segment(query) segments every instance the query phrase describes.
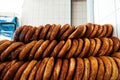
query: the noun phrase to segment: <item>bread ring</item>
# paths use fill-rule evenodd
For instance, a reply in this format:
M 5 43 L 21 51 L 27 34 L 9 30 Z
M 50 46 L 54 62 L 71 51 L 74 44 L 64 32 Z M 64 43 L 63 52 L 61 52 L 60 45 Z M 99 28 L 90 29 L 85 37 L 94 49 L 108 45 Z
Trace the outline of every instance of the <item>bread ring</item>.
M 72 32 L 76 29 L 74 28 L 76 27 L 72 26 L 68 28 L 63 34 L 60 38 L 60 40 L 64 40 L 68 38 L 71 33 L 72 35 Z
M 65 41 L 63 40 L 59 42 L 55 47 L 50 56 L 55 57 L 56 57 L 64 45 L 65 43 Z
M 116 57 L 120 59 L 120 52 L 115 52 L 110 56 L 115 57 Z
M 109 59 L 108 58 L 108 57 L 103 56 L 99 57 L 101 58 L 104 64 L 105 68 L 105 73 L 103 79 L 104 80 L 110 80 L 110 79 L 112 72 L 112 65 Z
M 50 42 L 51 41 L 48 40 L 44 41 L 38 49 L 36 53 L 35 54 L 34 59 L 38 59 L 42 56 L 45 49 L 46 49 Z
M 35 80 L 35 77 L 38 69 L 41 63 L 41 61 L 38 61 L 32 70 L 29 75 L 28 80 Z
M 60 80 L 65 80 L 66 78 L 69 66 L 69 62 L 68 59 L 64 59 L 63 62 L 61 69 L 60 75 L 58 76 L 60 76 L 59 79 Z
M 110 80 L 117 80 L 118 76 L 119 72 L 118 74 L 118 68 L 116 63 L 113 58 L 109 57 L 107 58 L 111 61 L 112 67 L 112 72 Z
M 87 25 L 86 23 L 87 30 L 85 34 L 85 37 L 91 37 L 89 36 L 93 31 L 94 29 L 94 25 L 92 23 L 88 23 Z
M 55 66 L 53 72 L 51 76 L 51 80 L 58 80 L 59 78 L 59 76 L 62 64 L 62 60 L 61 59 L 57 59 L 56 64 L 55 62 Z
M 96 80 L 103 80 L 104 75 L 105 71 L 105 69 L 103 61 L 102 62 L 101 58 L 97 57 L 98 63 L 99 67 L 98 65 L 98 70 L 96 78 Z
M 21 76 L 20 80 L 27 80 L 30 73 L 33 68 L 37 62 L 36 60 L 32 60 L 28 65 L 26 68 L 23 72 Z
M 94 50 L 92 55 L 97 55 L 98 52 L 102 44 L 101 40 L 98 38 L 94 38 L 95 42 L 96 42 L 96 46 Z
M 81 25 L 82 31 L 80 35 L 79 36 L 80 39 L 81 37 L 85 36 L 86 31 L 87 29 L 86 25 Z
M 69 66 L 68 73 L 66 77 L 66 80 L 72 80 L 73 75 L 74 75 L 76 63 L 76 60 L 74 58 L 70 58 L 70 62 Z
M 96 58 L 91 56 L 88 58 L 90 62 L 90 75 L 89 80 L 96 80 L 96 78 L 98 70 L 98 62 Z
M 0 74 L 2 71 L 9 62 L 2 62 L 0 65 Z
M 84 58 L 84 65 L 85 65 L 84 69 L 84 73 L 82 79 L 83 80 L 89 80 L 90 72 L 90 63 L 88 58 Z
M 54 28 L 52 31 L 51 35 L 50 36 L 50 40 L 52 40 L 56 39 L 58 33 L 61 27 L 61 25 L 60 24 L 56 25 L 54 24 L 55 27 Z
M 52 40 L 48 46 L 43 53 L 42 58 L 43 58 L 50 55 L 50 54 L 53 50 L 56 45 L 57 45 L 57 41 L 56 40 Z
M 113 51 L 113 42 L 111 38 L 107 38 L 109 39 L 109 48 L 107 52 L 106 51 L 106 55 L 110 55 Z
M 102 45 L 98 53 L 99 56 L 106 55 L 109 49 L 109 39 L 107 38 L 103 38 L 101 39 L 102 41 Z
M 105 37 L 105 36 L 107 32 L 107 26 L 105 25 L 101 26 L 103 27 L 103 31 L 102 32 L 98 37 L 98 38 Z
M 53 25 L 55 24 L 51 25 L 49 29 L 47 34 L 46 35 L 46 39 L 50 39 L 51 34 L 55 26 Z
M 21 61 L 16 62 L 13 66 L 10 67 L 10 68 L 6 73 L 3 78 L 3 80 L 9 80 L 13 79 L 13 78 L 17 71 L 18 68 L 19 70 L 19 67 L 24 63 Z
M 111 24 L 104 24 L 106 25 L 108 30 L 105 36 L 108 37 L 112 36 L 113 30 L 113 28 Z
M 28 43 L 20 53 L 19 56 L 19 60 L 24 60 L 25 58 L 29 53 L 29 51 L 30 51 L 37 41 L 33 41 L 29 43 Z
M 28 66 L 29 62 L 25 62 L 18 70 L 15 75 L 14 78 L 14 80 L 19 80 L 23 72 L 26 68 Z
M 66 30 L 71 26 L 68 24 L 64 24 L 66 25 L 63 25 L 59 32 L 57 36 L 58 36 L 59 39 L 65 31 L 66 33 Z
M 67 57 L 68 59 L 72 57 L 73 57 L 73 56 L 75 53 L 78 47 L 78 40 L 74 39 L 73 41 L 70 49 L 66 55 L 66 59 Z
M 76 57 L 81 53 L 83 46 L 83 40 L 82 39 L 78 39 L 78 47 L 74 55 Z
M 117 52 L 120 48 L 120 41 L 117 37 L 113 37 L 111 38 L 113 41 L 113 52 Z
M 39 39 L 45 39 L 46 37 L 46 35 L 51 25 L 50 24 L 46 24 L 44 28 L 43 26 L 43 29 L 40 34 L 39 37 Z
M 29 55 L 28 58 L 30 60 L 32 60 L 33 59 L 36 52 L 41 45 L 44 41 L 45 40 L 40 39 L 42 40 L 37 41 L 36 43 L 31 50 Z
M 81 33 L 83 29 L 82 27 L 81 29 L 82 25 L 79 25 L 72 34 L 70 34 L 68 38 L 73 39 L 78 38 L 78 37 Z
M 44 58 L 41 62 L 41 63 L 36 73 L 36 75 L 35 80 L 42 80 L 43 74 L 47 63 L 49 59 L 50 58 Z
M 69 39 L 68 39 L 58 54 L 58 56 L 56 57 L 63 58 L 67 51 L 69 51 L 71 47 L 72 41 Z
M 18 47 L 24 44 L 21 42 L 15 42 L 13 43 L 4 51 L 2 53 L 0 57 L 2 62 L 3 61 L 8 57 L 8 54 L 9 56 L 11 52 Z
M 83 49 L 80 54 L 79 57 L 83 57 L 86 56 L 90 48 L 90 40 L 88 38 L 84 38 L 84 45 Z
M 54 58 L 52 56 L 48 61 L 45 68 L 43 76 L 43 79 L 41 80 L 49 80 L 53 69 L 54 67 Z
M 84 72 L 84 63 L 82 58 L 77 58 L 76 67 L 75 75 L 74 76 L 74 80 L 81 80 Z
M 0 45 L 1 45 L 5 42 L 9 40 L 0 40 Z
M 100 25 L 98 25 L 98 30 L 96 34 L 96 38 L 97 37 L 103 32 L 103 27 Z
M 94 56 L 96 55 L 92 53 L 94 52 L 96 46 L 96 42 L 95 39 L 90 39 L 90 48 L 88 54 L 88 56 Z

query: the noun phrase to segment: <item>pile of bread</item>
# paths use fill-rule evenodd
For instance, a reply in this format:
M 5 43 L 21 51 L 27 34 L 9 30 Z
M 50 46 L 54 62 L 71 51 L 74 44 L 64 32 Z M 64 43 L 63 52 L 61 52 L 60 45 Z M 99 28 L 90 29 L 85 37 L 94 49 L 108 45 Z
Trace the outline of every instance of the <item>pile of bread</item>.
M 119 53 L 120 47 L 120 42 L 119 38 L 112 36 L 113 30 L 113 28 L 111 24 L 107 24 L 101 25 L 97 24 L 87 23 L 88 24 L 83 24 L 76 27 L 75 26 L 71 26 L 68 24 L 66 24 L 62 26 L 59 24 L 58 25 L 54 24 L 50 25 L 51 24 L 47 24 L 44 26 L 42 25 L 38 27 L 35 27 L 27 25 L 22 26 L 16 29 L 15 33 L 14 34 L 14 40 L 0 40 L 0 80 L 120 80 L 120 51 Z

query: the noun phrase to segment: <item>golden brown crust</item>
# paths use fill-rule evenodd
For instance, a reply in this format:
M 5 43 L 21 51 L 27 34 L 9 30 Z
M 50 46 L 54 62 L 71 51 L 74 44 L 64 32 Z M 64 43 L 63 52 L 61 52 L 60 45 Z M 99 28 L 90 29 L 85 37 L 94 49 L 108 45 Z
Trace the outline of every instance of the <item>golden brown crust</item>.
M 74 39 L 71 46 L 70 50 L 67 52 L 66 57 L 66 58 L 70 59 L 69 58 L 73 57 L 73 56 L 75 53 L 78 47 L 78 40 Z
M 0 65 L 0 74 L 2 71 L 9 62 L 1 62 Z
M 120 59 L 120 52 L 115 52 L 110 56 L 115 57 L 116 57 Z
M 9 40 L 7 40 L 3 39 L 5 40 L 0 40 L 0 45 L 7 41 Z
M 83 49 L 80 54 L 79 57 L 83 57 L 86 56 L 87 52 L 89 51 L 90 45 L 90 40 L 88 38 L 84 38 L 84 45 Z
M 25 58 L 29 53 L 29 51 L 30 51 L 37 41 L 33 41 L 29 43 L 28 43 L 20 53 L 19 56 L 19 60 L 24 60 Z
M 101 26 L 103 27 L 103 29 L 99 36 L 97 37 L 100 38 L 105 37 L 105 36 L 107 32 L 107 26 L 105 25 Z
M 104 64 L 105 68 L 105 73 L 103 79 L 104 80 L 110 80 L 110 79 L 112 72 L 112 65 L 110 61 L 107 56 L 102 56 L 99 58 L 101 58 Z
M 84 65 L 85 65 L 84 69 L 84 73 L 82 79 L 83 80 L 89 80 L 90 72 L 90 63 L 88 58 L 84 58 Z
M 83 46 L 83 42 L 84 44 L 83 39 L 78 39 L 78 47 L 74 55 L 76 57 L 81 53 Z
M 49 56 L 51 52 L 52 52 L 54 48 L 57 44 L 57 41 L 56 40 L 52 40 L 48 46 L 43 53 L 42 58 Z
M 79 36 L 80 39 L 81 37 L 85 36 L 86 31 L 87 29 L 86 25 L 81 25 L 82 31 L 80 35 Z
M 97 57 L 98 63 L 99 67 L 98 65 L 98 70 L 96 78 L 98 80 L 103 80 L 105 69 L 103 61 L 102 62 L 101 58 Z
M 26 68 L 28 66 L 29 62 L 25 62 L 18 70 L 15 75 L 14 78 L 14 80 L 19 80 L 23 72 Z
M 106 51 L 106 55 L 110 55 L 113 51 L 113 42 L 111 38 L 107 38 L 109 39 L 109 48 L 107 52 Z
M 43 74 L 47 63 L 49 59 L 50 58 L 44 58 L 41 62 L 41 63 L 36 73 L 36 75 L 35 80 L 42 80 Z
M 93 31 L 94 29 L 94 25 L 92 23 L 88 23 L 87 25 L 86 23 L 87 30 L 85 34 L 85 37 L 91 37 L 89 36 Z
M 102 45 L 98 53 L 99 57 L 100 56 L 106 55 L 109 49 L 109 39 L 107 38 L 103 38 L 101 39 L 102 41 Z
M 50 39 L 51 34 L 55 26 L 54 25 L 54 24 L 50 26 L 50 30 L 49 28 L 47 35 L 46 33 L 46 39 Z
M 112 36 L 113 30 L 113 26 L 110 24 L 104 24 L 106 25 L 108 30 L 105 36 L 108 37 Z
M 97 75 L 98 69 L 98 62 L 96 58 L 91 56 L 88 58 L 90 62 L 90 73 L 89 80 L 95 80 Z
M 103 32 L 103 27 L 100 25 L 98 25 L 98 30 L 96 34 L 96 38 L 97 37 Z
M 56 39 L 58 33 L 61 27 L 61 25 L 59 23 L 58 25 L 52 24 L 55 26 L 52 31 L 50 36 L 50 40 L 52 40 Z
M 27 80 L 30 73 L 33 68 L 37 62 L 36 60 L 32 60 L 28 65 L 22 74 L 20 80 Z
M 8 59 L 8 57 L 13 50 L 22 45 L 24 44 L 21 42 L 15 42 L 13 43 L 8 47 L 7 48 L 5 51 L 3 51 L 0 57 L 1 57 L 1 61 L 4 61 L 7 57 Z
M 66 80 L 72 80 L 75 70 L 76 62 L 75 58 L 70 58 L 70 62 L 69 66 L 68 73 L 66 77 Z
M 34 59 L 40 59 L 38 58 L 42 57 L 44 50 L 46 49 L 50 42 L 49 40 L 45 40 L 40 46 L 35 54 Z
M 81 80 L 84 72 L 84 63 L 82 58 L 77 58 L 76 67 L 74 78 L 74 80 Z
M 32 60 L 33 59 L 36 52 L 41 45 L 44 41 L 45 40 L 40 39 L 42 40 L 37 41 L 36 43 L 31 50 L 29 55 L 28 58 L 30 60 Z
M 63 62 L 60 74 L 59 80 L 65 80 L 66 78 L 69 66 L 69 63 L 68 59 L 64 59 Z
M 61 59 L 57 59 L 55 65 L 53 72 L 51 76 L 51 80 L 58 80 L 61 68 L 62 64 L 62 60 Z
M 49 80 L 53 69 L 54 67 L 54 58 L 53 57 L 49 58 L 49 59 L 47 63 L 44 71 L 43 78 L 42 80 Z
M 64 46 L 65 42 L 64 40 L 61 40 L 55 47 L 50 56 L 55 57 L 56 57 L 62 48 Z
M 72 26 L 68 28 L 63 34 L 60 38 L 60 40 L 64 40 L 68 38 L 68 36 L 76 29 L 74 28 L 76 27 Z
M 18 69 L 23 63 L 22 61 L 19 61 L 17 62 L 13 65 L 12 65 L 8 71 L 6 73 L 3 78 L 3 80 L 9 80 L 13 79 L 13 78 L 16 73 Z
M 72 43 L 71 39 L 68 39 L 58 54 L 58 56 L 56 57 L 63 58 L 67 51 L 69 51 Z
M 51 25 L 50 24 L 46 24 L 44 28 L 43 26 L 43 29 L 40 34 L 39 37 L 39 39 L 45 39 L 46 37 L 47 32 L 49 29 Z

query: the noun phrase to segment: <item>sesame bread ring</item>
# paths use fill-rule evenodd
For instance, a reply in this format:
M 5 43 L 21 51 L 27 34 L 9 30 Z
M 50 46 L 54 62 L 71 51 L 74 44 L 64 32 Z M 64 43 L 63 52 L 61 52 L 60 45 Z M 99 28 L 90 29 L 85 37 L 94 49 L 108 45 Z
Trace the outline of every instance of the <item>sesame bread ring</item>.
M 27 80 L 29 76 L 30 73 L 37 62 L 36 60 L 34 60 L 30 61 L 30 62 L 26 68 L 23 72 L 21 76 L 20 80 Z
M 57 38 L 57 35 L 61 27 L 61 25 L 59 24 L 57 25 L 53 25 L 55 26 L 53 30 L 52 31 L 51 35 L 50 36 L 50 40 L 53 40 Z
M 15 42 L 13 43 L 8 47 L 7 48 L 7 49 L 3 51 L 0 57 L 1 57 L 1 61 L 3 61 L 8 58 L 8 57 L 13 50 L 22 45 L 24 44 L 21 42 Z
M 30 60 L 32 60 L 33 59 L 36 52 L 41 45 L 44 41 L 45 40 L 40 39 L 42 40 L 37 41 L 36 43 L 31 50 L 29 55 L 28 58 Z
M 90 75 L 89 80 L 95 80 L 97 75 L 98 69 L 98 62 L 96 58 L 91 56 L 88 58 L 90 62 Z
M 66 58 L 70 59 L 69 58 L 73 57 L 73 56 L 75 53 L 78 47 L 78 40 L 74 39 L 72 42 L 72 44 L 70 50 L 67 52 L 66 57 Z
M 52 40 L 48 46 L 43 53 L 42 58 L 49 56 L 51 52 L 52 52 L 54 48 L 57 44 L 57 41 L 56 40 Z
M 98 30 L 95 36 L 96 37 L 97 37 L 103 32 L 103 28 L 102 25 L 98 25 Z
M 76 66 L 75 68 L 76 64 L 76 62 L 75 58 L 70 58 L 70 62 L 69 66 L 68 73 L 66 77 L 66 80 L 72 80 L 75 70 Z
M 40 59 L 38 58 L 42 57 L 44 50 L 46 49 L 50 42 L 50 40 L 45 40 L 40 46 L 34 56 L 34 59 Z
M 112 65 L 110 61 L 107 56 L 102 56 L 99 58 L 101 58 L 104 64 L 105 68 L 105 73 L 103 79 L 104 80 L 110 80 L 110 79 L 112 72 Z
M 108 30 L 105 36 L 107 37 L 111 37 L 113 33 L 113 26 L 110 24 L 104 24 L 106 25 Z
M 93 32 L 94 28 L 94 24 L 90 23 L 88 23 L 87 25 L 86 23 L 87 30 L 85 34 L 85 37 L 90 37 L 90 34 Z
M 9 40 L 0 40 L 0 45 L 1 45 L 5 42 Z
M 118 74 L 118 68 L 116 63 L 113 58 L 109 57 L 107 58 L 111 61 L 112 67 L 112 72 L 110 80 L 117 80 L 118 76 L 119 72 Z
M 120 41 L 117 37 L 113 37 L 111 38 L 113 42 L 113 52 L 115 52 L 119 50 L 120 48 Z
M 51 25 L 50 24 L 46 24 L 44 28 L 43 26 L 43 29 L 40 34 L 39 37 L 39 39 L 45 39 L 47 33 Z
M 100 39 L 98 38 L 94 38 L 95 42 L 96 42 L 96 46 L 94 50 L 92 55 L 95 56 L 93 55 L 97 55 L 98 52 L 101 47 L 102 43 Z
M 98 65 L 98 70 L 96 78 L 96 80 L 103 80 L 104 75 L 105 71 L 104 63 L 103 62 L 101 58 L 97 57 L 98 63 L 99 67 Z
M 103 38 L 101 39 L 102 41 L 102 45 L 98 53 L 99 57 L 100 56 L 106 55 L 109 49 L 109 39 L 107 38 Z
M 15 75 L 14 78 L 14 80 L 20 80 L 20 78 L 23 72 L 26 68 L 28 66 L 29 62 L 25 62 L 18 70 Z
M 19 56 L 19 60 L 24 60 L 25 59 L 28 54 L 29 56 L 29 53 L 30 51 L 37 41 L 33 41 L 29 43 L 28 43 L 20 53 Z
M 107 52 L 106 51 L 106 55 L 110 55 L 113 51 L 113 42 L 111 38 L 107 38 L 109 39 L 109 48 Z
M 103 31 L 102 32 L 98 37 L 99 38 L 105 37 L 105 36 L 107 32 L 107 26 L 105 25 L 101 26 L 103 27 Z
M 36 73 L 36 75 L 35 80 L 42 80 L 43 74 L 47 63 L 49 59 L 50 58 L 44 58 L 41 62 L 41 63 Z
M 22 61 L 19 61 L 17 62 L 13 65 L 11 66 L 9 70 L 8 70 L 4 76 L 3 80 L 9 80 L 13 79 L 14 76 L 19 68 L 23 63 Z
M 58 56 L 56 57 L 63 58 L 65 56 L 66 52 L 70 50 L 72 42 L 71 39 L 68 39 L 58 54 Z
M 53 70 L 54 66 L 54 58 L 53 57 L 49 58 L 49 59 L 47 63 L 44 71 L 43 78 L 42 80 L 49 80 Z
M 55 47 L 50 56 L 55 57 L 56 57 L 62 48 L 64 46 L 65 42 L 64 40 L 61 40 Z
M 110 56 L 115 57 L 116 57 L 120 59 L 120 52 L 115 52 Z
M 82 32 L 81 33 L 79 36 L 79 38 L 84 37 L 87 30 L 87 29 L 86 25 L 81 25 Z
M 39 67 L 41 63 L 41 59 L 40 61 L 38 61 L 32 70 L 29 75 L 28 80 L 35 80 L 36 74 Z
M 83 61 L 84 59 L 84 66 L 85 64 L 84 69 L 84 73 L 82 79 L 83 80 L 89 80 L 90 72 L 90 62 L 88 58 L 84 58 Z
M 68 24 L 66 24 L 62 26 L 58 34 L 58 38 L 60 38 L 65 31 L 66 33 L 66 30 L 71 26 Z
M 78 39 L 78 47 L 74 55 L 76 57 L 80 54 L 83 48 L 84 43 L 83 40 L 84 39 Z
M 46 33 L 46 38 L 47 40 L 50 39 L 51 34 L 55 26 L 54 27 L 55 24 L 51 25 L 50 26 L 50 27 L 47 34 Z
M 80 54 L 79 57 L 81 57 L 81 58 L 86 56 L 87 55 L 90 48 L 90 40 L 88 38 L 84 38 L 84 45 L 83 49 Z
M 74 80 L 81 80 L 84 72 L 84 63 L 82 58 L 77 58 L 76 67 L 74 78 Z
M 76 27 L 72 26 L 68 28 L 63 34 L 60 38 L 60 40 L 64 40 L 68 38 L 72 33 L 75 29 L 75 28 Z
M 55 64 L 53 72 L 51 76 L 51 80 L 58 80 L 59 78 L 60 70 L 61 72 L 62 60 L 61 59 L 57 59 L 56 63 Z

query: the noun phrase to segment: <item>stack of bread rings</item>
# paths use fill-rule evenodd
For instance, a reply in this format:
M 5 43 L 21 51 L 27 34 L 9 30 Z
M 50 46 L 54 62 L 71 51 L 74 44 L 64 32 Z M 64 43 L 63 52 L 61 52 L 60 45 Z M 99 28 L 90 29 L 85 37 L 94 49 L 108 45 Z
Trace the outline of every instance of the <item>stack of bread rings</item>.
M 51 24 L 46 24 L 45 26 L 41 25 L 38 27 L 34 27 L 29 25 L 25 25 L 18 28 L 16 30 L 14 34 L 14 40 L 0 40 L 0 80 L 120 80 L 120 42 L 119 38 L 116 37 L 112 35 L 113 33 L 113 28 L 111 24 L 107 24 L 101 25 L 97 24 L 87 23 L 88 24 L 83 24 L 76 27 L 68 24 L 66 24 L 62 26 L 59 24 L 55 24 L 49 25 Z

